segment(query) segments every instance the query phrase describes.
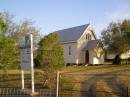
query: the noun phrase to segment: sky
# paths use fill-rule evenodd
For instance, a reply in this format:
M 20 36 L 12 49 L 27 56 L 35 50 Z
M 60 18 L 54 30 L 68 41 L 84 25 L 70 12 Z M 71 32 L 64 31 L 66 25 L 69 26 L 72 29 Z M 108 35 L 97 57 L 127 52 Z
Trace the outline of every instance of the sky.
M 105 28 L 106 28 L 109 23 L 113 21 L 115 22 L 117 21 L 121 21 L 124 19 L 130 19 L 130 0 L 0 0 L 0 12 L 3 11 L 7 11 L 15 15 L 14 21 L 19 22 L 22 20 L 26 19 L 30 19 L 35 22 L 35 26 L 41 29 L 41 32 L 39 32 L 43 35 L 47 35 L 48 33 L 63 29 L 81 25 L 90 23 L 92 26 L 95 32 L 96 36 L 100 37 L 101 31 Z

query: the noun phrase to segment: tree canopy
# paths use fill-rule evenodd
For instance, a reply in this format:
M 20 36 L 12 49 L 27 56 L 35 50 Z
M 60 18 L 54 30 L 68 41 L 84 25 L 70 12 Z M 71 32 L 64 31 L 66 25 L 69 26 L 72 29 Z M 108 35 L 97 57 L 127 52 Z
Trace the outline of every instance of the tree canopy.
M 0 35 L 1 37 L 5 34 L 3 33 L 7 31 L 7 27 L 8 27 L 6 23 L 4 21 L 2 17 L 0 15 Z
M 126 51 L 130 50 L 130 20 L 125 20 L 121 22 L 113 22 L 108 25 L 107 29 L 103 30 L 101 34 L 102 35 L 101 39 L 102 37 L 102 41 L 106 50 L 108 51 L 106 52 L 113 53 L 118 56 L 119 56 L 123 53 L 128 52 Z
M 39 42 L 40 38 L 39 32 L 40 30 L 36 27 L 34 26 L 32 21 L 25 19 L 27 20 L 22 21 L 19 23 L 14 22 L 13 17 L 14 19 L 14 15 L 13 15 L 8 12 L 0 12 L 0 63 L 2 68 L 18 68 L 20 63 L 19 64 L 20 60 L 20 55 L 18 47 L 19 45 L 19 37 L 24 36 L 31 33 L 32 35 L 33 33 L 34 39 L 34 50 L 36 50 L 38 42 Z
M 13 65 L 16 60 L 15 56 L 12 56 L 16 54 L 16 49 L 18 48 L 15 48 L 15 42 L 11 37 L 7 37 L 3 34 L 8 30 L 8 26 L 4 21 L 2 17 L 0 17 L 0 69 L 6 69 L 8 66 Z
M 39 61 L 41 66 L 45 67 L 49 67 L 50 69 L 50 67 L 55 68 L 55 70 L 60 68 L 64 66 L 64 60 L 63 53 L 63 49 L 60 42 L 59 37 L 56 35 L 58 34 L 52 33 L 48 35 L 41 39 L 40 43 L 39 41 L 39 46 L 37 58 Z
M 51 83 L 54 81 L 56 81 L 56 71 L 62 69 L 60 68 L 64 67 L 65 63 L 64 62 L 63 49 L 61 45 L 60 40 L 57 34 L 53 33 L 50 34 L 41 39 L 39 43 L 38 54 L 36 58 L 36 61 L 35 62 L 39 63 L 42 68 L 44 69 L 45 75 L 47 77 L 46 80 L 48 80 L 49 86 L 51 88 L 55 86 L 55 85 Z

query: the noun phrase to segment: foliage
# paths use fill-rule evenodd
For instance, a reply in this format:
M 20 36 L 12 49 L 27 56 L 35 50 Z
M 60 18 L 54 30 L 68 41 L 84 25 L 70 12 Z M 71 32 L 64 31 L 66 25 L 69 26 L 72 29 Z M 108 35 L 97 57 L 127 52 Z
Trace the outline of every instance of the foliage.
M 0 15 L 0 40 L 3 36 L 4 32 L 8 31 L 7 30 L 7 25 L 4 21 L 2 17 Z
M 8 26 L 8 28 L 5 34 L 8 36 L 10 36 L 16 40 L 17 41 L 17 45 L 18 45 L 19 37 L 24 36 L 29 34 L 33 34 L 34 47 L 35 51 L 38 47 L 38 45 L 37 45 L 40 39 L 40 33 L 39 35 L 40 29 L 39 28 L 34 26 L 34 22 L 31 21 L 33 20 L 26 19 L 22 21 L 20 21 L 20 23 L 13 22 L 15 21 L 13 19 L 16 17 L 14 15 L 9 13 L 10 12 L 4 11 L 4 12 L 0 12 L 0 16 L 3 17 L 4 20 Z
M 121 54 L 127 52 L 129 49 L 130 51 L 130 20 L 124 20 L 123 22 L 119 22 L 115 23 L 114 22 L 110 23 L 108 27 L 106 28 L 108 29 L 103 30 L 101 34 L 102 36 L 102 41 L 104 45 L 104 46 L 108 53 L 112 53 L 116 54 L 115 59 L 117 59 L 116 57 L 120 56 Z M 120 59 L 119 57 L 118 59 Z
M 37 58 L 42 66 L 44 67 L 48 67 L 49 66 L 50 68 L 54 68 L 56 70 L 64 66 L 64 60 L 63 53 L 63 49 L 60 42 L 59 37 L 54 33 L 52 33 L 46 36 L 42 39 L 41 40 L 39 43 L 38 55 Z M 52 66 L 54 67 L 51 67 Z
M 0 58 L 2 56 L 4 56 L 0 59 L 5 62 L 2 62 L 3 66 L 10 68 L 18 68 L 18 65 L 20 61 L 20 55 L 18 47 L 19 45 L 19 37 L 24 36 L 31 33 L 32 35 L 33 33 L 34 39 L 33 37 L 34 41 L 34 49 L 35 51 L 38 47 L 37 45 L 40 38 L 39 32 L 40 30 L 36 27 L 34 26 L 32 21 L 28 20 L 20 21 L 22 22 L 18 23 L 14 22 L 14 15 L 13 15 L 8 12 L 0 12 L 0 20 L 1 22 L 1 18 L 3 19 L 4 23 L 0 22 L 0 28 L 0 29 L 4 31 L 1 31 L 5 33 L 0 33 L 0 37 L 2 37 L 0 43 L 0 48 L 1 54 Z M 4 28 L 5 23 L 6 25 Z M 36 52 L 35 55 L 36 57 Z M 15 65 L 10 65 L 13 64 Z M 4 66 L 7 65 L 9 66 Z
M 50 81 L 53 81 L 56 76 L 55 74 L 57 73 L 55 72 L 64 66 L 64 64 L 63 49 L 60 42 L 59 37 L 54 33 L 52 33 L 48 35 L 41 39 L 39 43 L 38 54 L 36 58 L 39 62 L 41 67 L 43 67 L 46 74 L 46 76 L 48 80 L 49 82 L 50 80 L 49 84 L 53 83 Z
M 16 53 L 16 49 L 18 48 L 15 48 L 15 43 L 14 39 L 13 39 L 10 37 L 6 37 L 4 34 L 7 30 L 8 25 L 4 22 L 4 19 L 3 21 L 1 17 L 0 22 L 0 26 L 1 30 L 0 33 L 1 31 L 0 38 L 1 36 L 0 41 L 0 67 L 1 69 L 5 69 L 10 66 L 15 64 L 16 60 L 16 55 L 15 57 Z
M 17 29 L 15 33 L 14 34 L 14 38 L 17 40 L 19 40 L 19 37 L 29 35 L 27 34 L 32 34 L 33 36 L 33 42 L 34 46 L 33 44 L 35 50 L 38 46 L 39 45 L 37 45 L 40 39 L 39 31 L 40 33 L 39 29 L 34 26 L 33 27 L 33 22 L 29 20 L 25 20 L 21 22 L 17 27 Z
M 1 39 L 0 42 L 0 52 L 1 50 L 0 55 L 0 60 L 1 68 L 5 69 L 10 68 L 16 67 L 17 68 L 18 67 L 17 60 L 17 48 L 15 46 L 15 42 L 16 44 L 15 40 L 9 37 L 5 37 Z

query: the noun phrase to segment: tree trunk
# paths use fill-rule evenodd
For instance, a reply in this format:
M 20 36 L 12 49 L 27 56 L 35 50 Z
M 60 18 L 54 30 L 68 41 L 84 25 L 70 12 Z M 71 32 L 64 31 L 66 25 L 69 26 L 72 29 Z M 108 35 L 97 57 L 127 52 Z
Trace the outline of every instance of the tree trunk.
M 113 64 L 116 65 L 122 64 L 121 63 L 121 61 L 120 54 L 117 54 L 113 60 Z

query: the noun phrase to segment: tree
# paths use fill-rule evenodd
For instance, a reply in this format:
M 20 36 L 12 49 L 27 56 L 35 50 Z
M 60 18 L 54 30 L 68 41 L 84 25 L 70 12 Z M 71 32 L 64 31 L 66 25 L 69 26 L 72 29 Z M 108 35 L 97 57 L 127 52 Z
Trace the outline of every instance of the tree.
M 6 32 L 5 31 L 6 36 L 10 36 L 16 40 L 18 45 L 19 37 L 24 36 L 29 34 L 33 34 L 33 38 L 34 40 L 33 39 L 34 43 L 34 49 L 38 48 L 38 45 L 37 45 L 40 39 L 41 38 L 39 33 L 40 31 L 40 29 L 34 26 L 34 22 L 31 21 L 33 20 L 30 20 L 26 19 L 22 21 L 19 23 L 15 23 L 14 20 L 15 16 L 12 14 L 6 11 L 2 12 L 0 12 L 0 16 L 4 19 L 5 23 L 8 25 L 8 28 Z
M 41 39 L 39 43 L 38 54 L 36 58 L 39 62 L 41 67 L 43 67 L 46 74 L 46 78 L 47 76 L 46 81 L 47 79 L 50 83 L 49 82 L 50 87 L 53 87 L 52 84 L 51 84 L 55 77 L 56 71 L 61 69 L 64 65 L 65 64 L 64 62 L 63 49 L 61 45 L 60 40 L 57 34 L 53 33 L 50 34 Z
M 17 51 L 18 51 L 16 47 L 14 46 L 16 46 L 15 43 L 16 43 L 15 40 L 10 37 L 5 37 L 1 39 L 0 42 L 0 68 L 6 70 L 4 69 L 11 68 L 18 68 L 18 64 L 16 64 L 17 62 L 17 57 L 18 59 L 17 55 Z
M 0 19 L 0 69 L 3 69 L 4 70 L 8 68 L 8 66 L 13 65 L 16 59 L 13 55 L 15 55 L 15 52 L 17 48 L 15 48 L 15 42 L 12 38 L 8 37 L 7 37 L 3 34 L 8 30 L 8 26 L 4 21 L 1 16 Z
M 38 43 L 40 39 L 40 33 L 39 35 L 40 30 L 36 27 L 34 26 L 32 21 L 28 20 L 25 20 L 21 22 L 17 27 L 17 29 L 15 33 L 14 34 L 14 38 L 17 40 L 19 40 L 19 37 L 29 35 L 27 34 L 32 34 L 33 36 L 33 46 L 35 51 L 38 47 Z
M 108 29 L 103 30 L 101 34 L 102 36 L 102 41 L 106 50 L 108 51 L 106 52 L 113 53 L 116 55 L 115 57 L 115 60 L 112 62 L 115 64 L 119 64 L 120 62 L 120 55 L 123 53 L 128 52 L 126 51 L 130 50 L 130 40 L 129 38 L 130 34 L 129 30 L 130 32 L 129 28 L 130 30 L 130 20 L 124 20 L 124 21 L 120 23 L 121 22 L 113 23 L 113 22 L 109 24 L 110 25 L 106 28 Z
M 0 15 L 0 40 L 2 38 L 4 34 L 7 30 L 7 25 L 4 21 L 2 17 Z
M 14 22 L 14 15 L 13 15 L 8 12 L 0 12 L 0 16 L 6 25 L 6 27 L 0 27 L 2 28 L 4 33 L 3 33 L 0 35 L 2 38 L 0 46 L 1 56 L 5 56 L 3 57 L 1 59 L 3 58 L 4 62 L 4 64 L 3 62 L 4 67 L 8 68 L 6 67 L 10 68 L 10 66 L 14 68 L 18 68 L 20 60 L 20 55 L 18 47 L 19 45 L 19 37 L 24 36 L 31 33 L 32 35 L 33 33 L 34 39 L 33 37 L 34 41 L 34 49 L 35 51 L 38 47 L 37 45 L 40 38 L 39 32 L 41 31 L 36 27 L 34 26 L 32 21 L 28 20 L 21 21 L 19 24 Z M 12 61 L 8 61 L 11 60 L 12 57 Z M 7 66 L 4 65 L 9 65 Z M 7 30 L 4 30 L 5 29 Z M 14 65 L 11 65 L 12 64 Z
M 8 26 L 8 28 L 4 34 L 8 35 L 9 36 L 13 36 L 16 31 L 18 25 L 13 21 L 15 20 L 13 20 L 15 16 L 12 14 L 11 14 L 7 11 L 2 11 L 4 12 L 0 12 L 0 17 L 2 17 L 5 22 Z

